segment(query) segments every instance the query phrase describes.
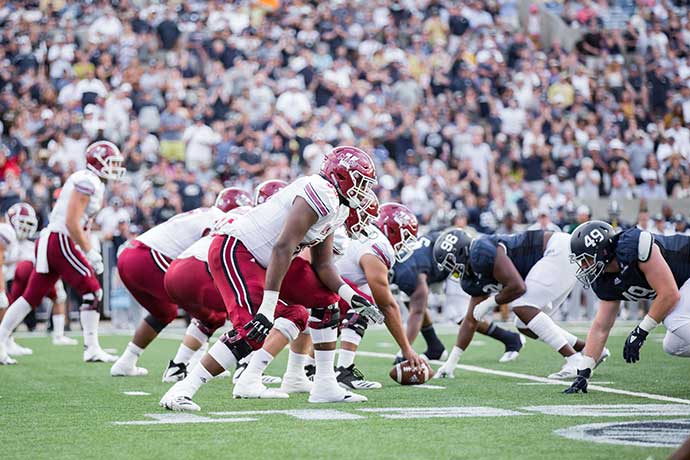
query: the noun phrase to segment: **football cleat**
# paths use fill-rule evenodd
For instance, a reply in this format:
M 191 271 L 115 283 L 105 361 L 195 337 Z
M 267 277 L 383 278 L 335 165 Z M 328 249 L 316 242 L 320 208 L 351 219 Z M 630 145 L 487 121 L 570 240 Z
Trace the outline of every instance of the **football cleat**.
M 171 359 L 164 373 L 162 378 L 162 382 L 167 383 L 174 383 L 183 380 L 187 376 L 188 372 L 187 365 L 183 363 L 174 363 Z
M 369 401 L 367 397 L 346 390 L 337 384 L 332 385 L 315 385 L 310 393 L 308 401 L 311 403 L 351 403 L 364 402 Z
M 78 341 L 72 338 L 62 335 L 64 336 L 53 336 L 52 339 L 52 344 L 56 346 L 73 346 L 78 345 Z
M 85 348 L 83 354 L 83 358 L 84 362 L 114 362 L 118 360 L 118 357 L 105 352 L 102 348 L 98 347 Z
M 0 343 L 0 365 L 10 365 L 17 364 L 17 361 L 12 358 L 6 353 L 4 344 Z
M 313 381 L 311 380 L 304 374 L 300 375 L 288 374 L 286 373 L 283 377 L 281 386 L 280 387 L 280 391 L 290 394 L 301 393 L 308 393 L 312 390 L 313 386 Z
M 396 365 L 404 361 L 405 361 L 405 359 L 402 355 L 398 354 L 399 355 L 396 355 L 394 360 L 393 365 Z M 421 356 L 426 360 L 428 361 L 428 357 L 425 355 L 423 354 L 419 356 Z
M 13 356 L 25 356 L 33 354 L 33 350 L 29 348 L 21 346 L 15 342 L 13 337 L 10 337 L 7 341 L 5 350 L 8 355 Z
M 608 348 L 604 348 L 599 358 L 596 362 L 594 369 L 595 369 L 607 359 L 610 355 L 610 351 Z
M 148 370 L 145 368 L 134 366 L 128 366 L 123 364 L 118 360 L 112 365 L 110 372 L 111 376 L 115 377 L 134 376 L 144 376 L 148 375 Z
M 200 411 L 200 406 L 193 402 L 192 398 L 184 393 L 181 389 L 178 383 L 169 389 L 159 402 L 160 406 L 172 411 Z
M 563 380 L 575 379 L 577 376 L 577 366 L 581 358 L 580 353 L 577 353 L 567 358 L 566 357 L 566 362 L 560 371 L 556 373 L 551 374 L 547 377 L 550 379 Z
M 248 365 L 248 360 L 238 365 L 233 375 L 232 381 L 234 385 L 238 382 L 240 377 Z M 264 385 L 271 384 L 278 384 L 282 382 L 282 378 L 280 377 L 267 375 L 263 375 L 261 380 Z
M 253 381 L 250 379 L 243 379 L 236 383 L 233 389 L 233 398 L 238 399 L 285 399 L 289 398 L 288 393 L 278 390 L 266 387 L 266 386 L 259 382 Z M 248 382 L 244 382 L 243 380 L 249 380 Z
M 432 350 L 428 349 L 419 356 L 427 361 L 434 360 L 446 360 L 448 356 L 448 351 L 444 348 L 438 350 Z M 404 361 L 404 358 L 402 358 L 400 362 Z M 398 357 L 396 355 L 396 362 Z M 393 364 L 399 364 L 397 362 Z
M 336 373 L 336 378 L 340 386 L 346 389 L 364 390 L 377 389 L 381 388 L 382 384 L 378 382 L 365 380 L 365 379 L 361 371 L 353 364 L 348 367 L 337 367 L 335 371 Z
M 521 334 L 519 334 L 519 341 L 506 347 L 506 351 L 499 360 L 499 363 L 505 363 L 510 362 L 516 360 L 519 356 L 519 354 L 523 347 L 526 341 L 525 337 Z

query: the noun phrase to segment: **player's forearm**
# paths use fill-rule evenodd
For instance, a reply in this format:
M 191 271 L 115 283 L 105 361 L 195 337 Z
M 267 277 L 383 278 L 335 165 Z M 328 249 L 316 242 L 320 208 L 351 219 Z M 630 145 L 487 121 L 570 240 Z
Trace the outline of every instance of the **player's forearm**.
M 657 296 L 651 304 L 648 316 L 658 323 L 661 323 L 664 319 L 678 303 L 680 299 L 680 293 L 676 290 L 672 290 L 674 291 L 661 293 L 657 291 Z
M 264 290 L 279 292 L 284 278 L 290 265 L 292 258 L 292 252 L 288 246 L 283 244 L 276 244 L 273 248 L 270 261 L 268 265 L 266 273 Z
M 599 308 L 592 323 L 586 339 L 586 343 L 583 352 L 584 356 L 596 361 L 601 354 L 604 348 L 611 330 L 615 322 L 618 310 L 617 306 L 607 305 L 600 304 Z
M 404 354 L 409 350 L 411 350 L 411 346 L 407 338 L 403 325 L 400 310 L 395 300 L 391 298 L 389 302 L 378 304 L 385 318 L 384 322 L 387 328 L 403 353 Z
M 333 292 L 338 292 L 341 286 L 343 286 L 345 283 L 337 271 L 335 265 L 331 262 L 326 262 L 316 265 L 312 265 L 318 277 L 327 288 Z

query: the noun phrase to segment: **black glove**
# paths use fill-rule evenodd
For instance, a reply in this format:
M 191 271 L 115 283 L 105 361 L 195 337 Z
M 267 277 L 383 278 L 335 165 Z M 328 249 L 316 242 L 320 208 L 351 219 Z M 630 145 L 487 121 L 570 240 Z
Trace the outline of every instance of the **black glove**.
M 587 368 L 582 370 L 578 370 L 576 379 L 575 380 L 570 387 L 563 391 L 563 393 L 568 394 L 573 394 L 581 392 L 587 394 L 588 380 L 591 375 L 591 369 Z
M 254 341 L 261 342 L 265 339 L 272 328 L 273 324 L 266 316 L 261 313 L 257 313 L 252 320 L 244 326 L 244 329 L 249 331 L 247 338 Z
M 624 345 L 623 356 L 627 363 L 634 363 L 640 360 L 640 350 L 646 339 L 648 334 L 648 332 L 642 329 L 638 325 L 629 335 Z
M 352 309 L 361 316 L 371 322 L 378 324 L 383 323 L 385 318 L 376 305 L 374 305 L 361 295 L 356 294 L 352 297 L 350 305 Z

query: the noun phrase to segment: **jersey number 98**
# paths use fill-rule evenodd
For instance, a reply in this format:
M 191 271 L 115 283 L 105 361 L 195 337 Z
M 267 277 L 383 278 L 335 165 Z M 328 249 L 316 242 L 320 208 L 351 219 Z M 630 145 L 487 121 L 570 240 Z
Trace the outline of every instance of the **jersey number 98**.
M 459 238 L 455 235 L 451 234 L 447 234 L 442 242 L 441 241 L 440 248 L 444 251 L 448 252 L 452 251 L 453 247 L 457 242 Z

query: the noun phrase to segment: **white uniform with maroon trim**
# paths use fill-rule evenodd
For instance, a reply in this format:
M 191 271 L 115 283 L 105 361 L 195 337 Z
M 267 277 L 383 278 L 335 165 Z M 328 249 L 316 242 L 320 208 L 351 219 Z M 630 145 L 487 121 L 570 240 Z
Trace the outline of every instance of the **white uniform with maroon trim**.
M 376 230 L 374 238 L 358 240 L 352 240 L 346 249 L 344 255 L 336 261 L 336 267 L 339 273 L 342 277 L 355 284 L 359 289 L 371 296 L 371 292 L 367 282 L 366 276 L 360 264 L 362 257 L 368 254 L 375 256 L 385 264 L 388 270 L 392 268 L 395 262 L 395 252 L 392 246 L 388 240 L 380 231 Z
M 4 223 L 0 223 L 0 240 L 4 247 L 4 256 L 3 265 L 5 282 L 13 279 L 16 265 L 16 263 L 20 261 L 21 248 L 14 229 L 10 224 Z
M 292 209 L 293 203 L 298 196 L 303 198 L 316 213 L 318 217 L 317 221 L 308 231 L 294 252 L 295 256 L 304 248 L 316 245 L 325 239 L 344 223 L 349 214 L 349 208 L 341 204 L 335 188 L 323 177 L 316 175 L 311 175 L 296 180 L 266 202 L 254 208 L 245 215 L 236 219 L 231 223 L 216 230 L 216 234 L 227 234 L 235 237 L 248 249 L 262 267 L 267 267 L 270 259 L 272 250 Z
M 72 174 L 65 183 L 50 215 L 48 229 L 51 232 L 55 232 L 70 236 L 66 226 L 66 217 L 70 199 L 73 191 L 77 191 L 89 196 L 89 201 L 80 223 L 82 227 L 86 227 L 90 219 L 98 213 L 102 206 L 105 190 L 105 186 L 96 174 L 88 170 L 82 170 Z
M 214 206 L 209 208 L 199 208 L 175 216 L 149 230 L 135 239 L 170 259 L 175 259 L 202 237 L 204 231 L 211 228 L 216 220 L 223 216 L 223 212 Z
M 213 239 L 212 235 L 206 235 L 194 243 L 181 253 L 177 258 L 181 259 L 193 257 L 203 262 L 208 262 L 208 254 L 209 248 Z M 252 209 L 250 206 L 245 206 L 236 208 L 224 214 L 213 223 L 212 228 L 212 234 L 215 228 L 222 228 L 223 226 L 228 224 L 238 217 L 247 213 Z

